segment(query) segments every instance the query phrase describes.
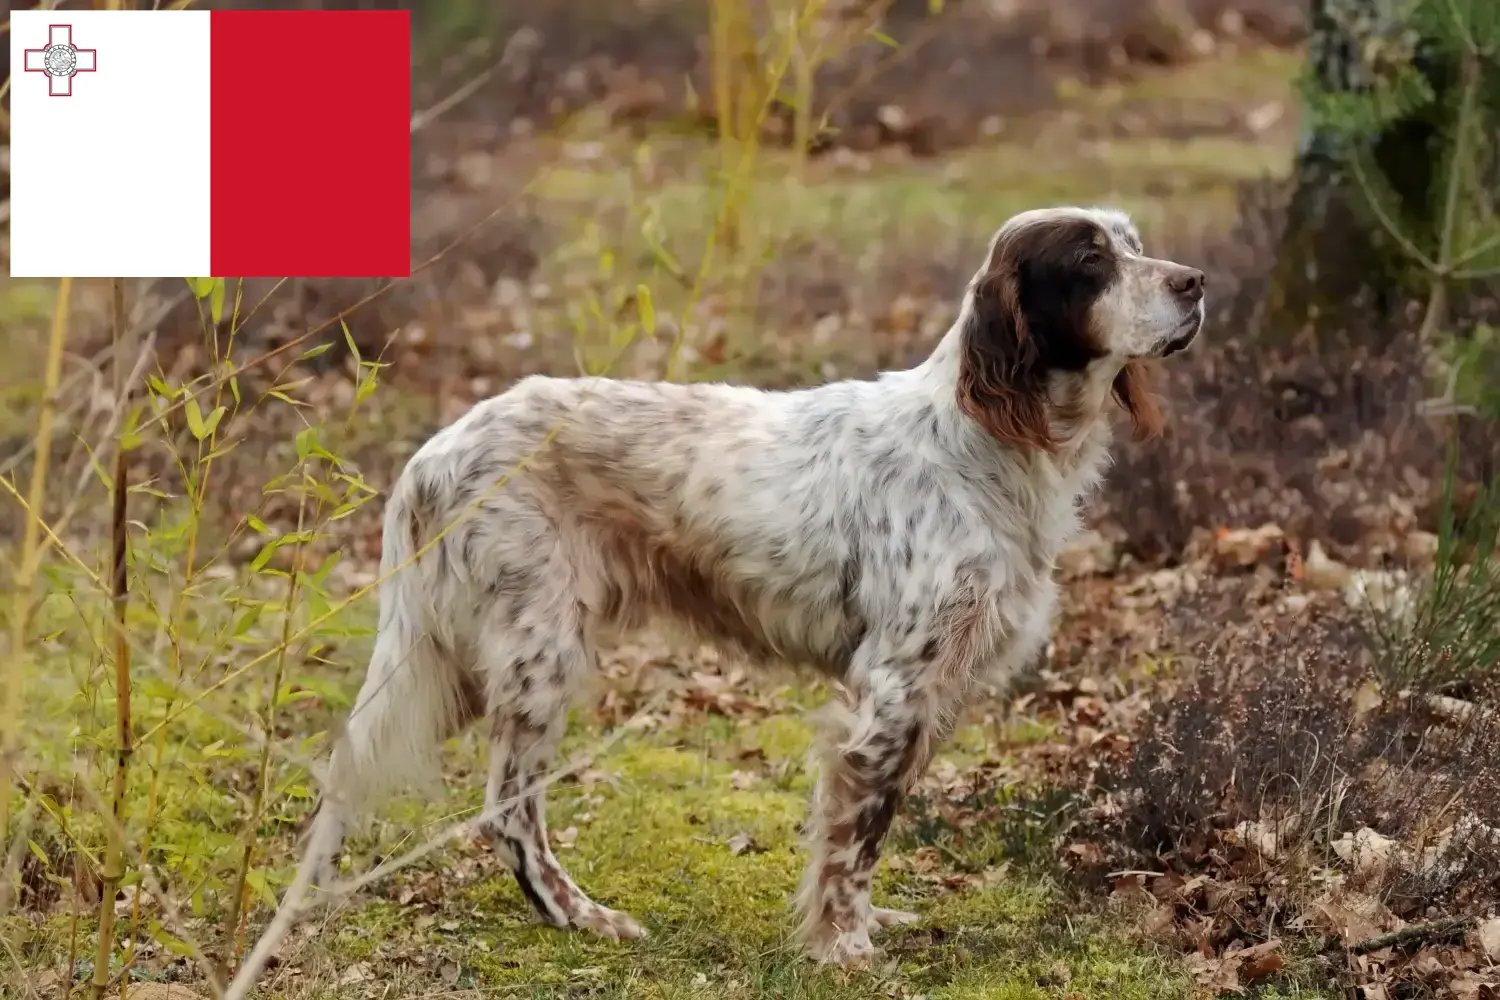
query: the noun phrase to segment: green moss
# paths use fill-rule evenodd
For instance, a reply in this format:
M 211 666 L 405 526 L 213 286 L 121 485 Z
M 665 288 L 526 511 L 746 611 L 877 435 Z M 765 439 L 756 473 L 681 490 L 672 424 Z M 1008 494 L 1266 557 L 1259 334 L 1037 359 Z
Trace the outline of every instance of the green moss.
M 675 732 L 628 738 L 593 766 L 608 779 L 555 787 L 548 803 L 552 829 L 576 828 L 576 839 L 557 854 L 577 880 L 597 900 L 635 914 L 652 934 L 645 942 L 609 943 L 536 926 L 512 878 L 493 864 L 442 904 L 443 911 L 462 915 L 456 932 L 478 943 L 463 949 L 463 961 L 481 987 L 528 989 L 538 996 L 568 995 L 583 982 L 603 995 L 713 996 L 867 996 L 887 981 L 921 981 L 933 996 L 1048 996 L 1034 981 L 1058 959 L 1071 963 L 1084 997 L 1123 995 L 1109 991 L 1123 984 L 1126 996 L 1174 996 L 1175 980 L 1123 945 L 1100 946 L 1118 940 L 1107 927 L 1093 928 L 1072 946 L 1055 941 L 1063 896 L 1049 880 L 1029 877 L 996 880 L 981 888 L 935 891 L 901 873 L 886 873 L 877 881 L 877 900 L 924 911 L 922 924 L 886 935 L 886 963 L 871 973 L 847 974 L 808 966 L 787 939 L 794 918 L 788 906 L 803 864 L 798 828 L 806 806 L 806 790 L 763 780 L 743 789 L 734 786 L 735 763 L 722 751 L 743 746 L 805 748 L 811 734 L 804 721 L 788 715 L 739 728 L 728 745 L 711 738 L 723 719 Z M 336 935 L 330 950 L 341 962 L 370 958 L 372 940 L 391 927 L 389 904 L 373 903 L 348 917 L 360 930 Z M 988 846 L 954 871 L 995 860 L 991 838 L 979 837 Z M 748 835 L 750 848 L 736 852 L 730 841 Z

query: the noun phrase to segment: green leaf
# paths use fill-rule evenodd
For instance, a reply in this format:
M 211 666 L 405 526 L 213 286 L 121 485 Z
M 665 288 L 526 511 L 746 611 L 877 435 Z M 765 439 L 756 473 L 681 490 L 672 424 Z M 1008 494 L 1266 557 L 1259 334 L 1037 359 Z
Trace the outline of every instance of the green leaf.
M 202 440 L 207 436 L 207 431 L 201 411 L 194 397 L 187 394 L 184 403 L 184 414 L 190 431 L 197 440 Z
M 235 450 L 237 443 L 232 441 L 214 449 L 203 459 L 206 461 L 216 460 Z
M 639 311 L 643 330 L 648 337 L 654 336 L 656 328 L 656 317 L 652 297 L 648 287 L 643 283 L 637 285 L 636 292 Z
M 284 685 L 277 693 L 275 701 L 278 707 L 304 700 L 310 700 L 318 697 L 316 692 L 303 689 L 293 690 L 291 685 Z
M 262 605 L 256 604 L 247 609 L 235 623 L 232 634 L 235 638 L 243 636 L 255 625 L 262 613 Z
M 137 404 L 128 411 L 119 434 L 118 448 L 127 453 L 134 450 L 144 442 L 144 438 L 140 431 L 140 422 L 143 411 L 141 405 Z
M 263 873 L 257 870 L 246 871 L 245 882 L 268 907 L 274 909 L 278 902 L 274 893 L 268 885 Z
M 210 277 L 191 277 L 185 279 L 192 293 L 197 299 L 201 299 L 211 294 L 214 287 L 214 279 Z
M 328 351 L 333 346 L 333 342 L 329 341 L 312 348 L 300 355 L 299 360 L 305 360 L 317 357 Z
M 355 359 L 357 365 L 361 364 L 361 356 L 356 344 L 344 320 L 340 318 L 340 325 L 345 338 L 346 343 L 351 353 Z
M 297 434 L 295 441 L 298 459 L 305 460 L 316 452 L 317 446 L 316 432 L 314 427 L 308 427 Z
M 220 421 L 227 411 L 226 406 L 220 405 L 211 412 L 205 422 L 205 436 L 212 435 L 216 429 Z
M 210 314 L 213 321 L 216 325 L 222 322 L 226 295 L 227 283 L 224 278 L 214 278 L 210 298 Z
M 177 391 L 172 389 L 165 381 L 155 374 L 148 374 L 147 379 L 148 387 L 157 395 L 167 400 L 171 400 L 175 398 Z
M 159 921 L 152 921 L 152 931 L 150 939 L 175 954 L 182 957 L 192 957 L 195 953 L 194 949 L 185 942 L 166 931 L 161 925 Z
M 324 585 L 331 571 L 341 561 L 341 553 L 336 550 L 327 554 L 312 576 L 312 581 L 315 585 L 320 587 Z
M 168 702 L 177 700 L 183 694 L 178 688 L 164 679 L 150 674 L 143 674 L 132 679 L 132 691 L 137 695 L 143 698 Z
M 252 573 L 258 572 L 265 567 L 281 545 L 282 539 L 273 539 L 266 542 L 252 562 L 249 568 Z
M 360 403 L 374 392 L 378 385 L 378 377 L 375 368 L 367 368 L 365 374 L 361 377 L 356 390 L 355 403 Z

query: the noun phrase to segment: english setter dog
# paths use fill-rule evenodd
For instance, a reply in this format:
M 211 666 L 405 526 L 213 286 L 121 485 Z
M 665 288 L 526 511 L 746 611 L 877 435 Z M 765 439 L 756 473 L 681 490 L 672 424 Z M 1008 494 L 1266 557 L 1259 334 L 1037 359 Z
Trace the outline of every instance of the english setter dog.
M 911 369 L 789 392 L 733 386 L 528 377 L 436 434 L 414 455 L 392 490 L 385 515 L 378 633 L 366 679 L 330 761 L 324 800 L 312 830 L 326 867 L 359 811 L 402 782 L 430 774 L 442 741 L 483 718 L 491 739 L 484 833 L 543 922 L 624 940 L 645 934 L 633 917 L 592 901 L 549 849 L 540 784 L 564 733 L 568 704 L 594 669 L 599 630 L 662 618 L 752 656 L 813 665 L 838 682 L 847 697 L 828 725 L 810 817 L 811 857 L 798 898 L 804 945 L 820 961 L 861 965 L 872 956 L 871 932 L 915 917 L 871 905 L 872 876 L 893 814 L 981 679 L 1003 681 L 1043 649 L 1057 598 L 1053 560 L 1078 526 L 1080 503 L 1103 475 L 1113 397 L 1147 436 L 1162 426 L 1143 364 L 1186 348 L 1205 321 L 1203 272 L 1145 254 L 1133 223 L 1118 210 L 1067 207 L 1024 212 L 1003 224 L 966 291 L 957 320 L 925 361 Z

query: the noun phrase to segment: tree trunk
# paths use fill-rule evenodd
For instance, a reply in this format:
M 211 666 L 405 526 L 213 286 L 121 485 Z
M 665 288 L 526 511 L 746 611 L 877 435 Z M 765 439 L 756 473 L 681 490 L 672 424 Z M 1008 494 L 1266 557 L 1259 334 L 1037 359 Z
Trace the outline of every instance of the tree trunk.
M 1373 165 L 1400 200 L 1399 216 L 1382 220 L 1372 208 L 1368 195 L 1348 169 L 1344 138 L 1311 122 L 1304 127 L 1295 163 L 1294 186 L 1260 330 L 1273 339 L 1283 339 L 1310 329 L 1317 335 L 1389 330 L 1391 313 L 1409 294 L 1426 295 L 1425 278 L 1389 231 L 1393 228 L 1417 246 L 1428 247 L 1435 241 L 1438 174 L 1443 131 L 1458 103 L 1455 60 L 1418 41 L 1409 61 L 1431 85 L 1437 99 L 1372 138 Z M 1397 5 L 1389 0 L 1311 0 L 1307 51 L 1312 84 L 1328 94 L 1365 93 L 1382 74 L 1381 58 L 1399 58 Z

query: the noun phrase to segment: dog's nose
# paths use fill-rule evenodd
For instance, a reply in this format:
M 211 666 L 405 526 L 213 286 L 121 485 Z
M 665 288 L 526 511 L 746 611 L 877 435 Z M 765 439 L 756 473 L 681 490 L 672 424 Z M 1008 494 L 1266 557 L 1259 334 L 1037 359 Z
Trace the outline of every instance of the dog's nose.
M 1168 278 L 1168 285 L 1172 292 L 1182 298 L 1195 302 L 1201 299 L 1204 294 L 1205 275 L 1201 270 L 1190 268 L 1184 268 L 1177 271 Z

